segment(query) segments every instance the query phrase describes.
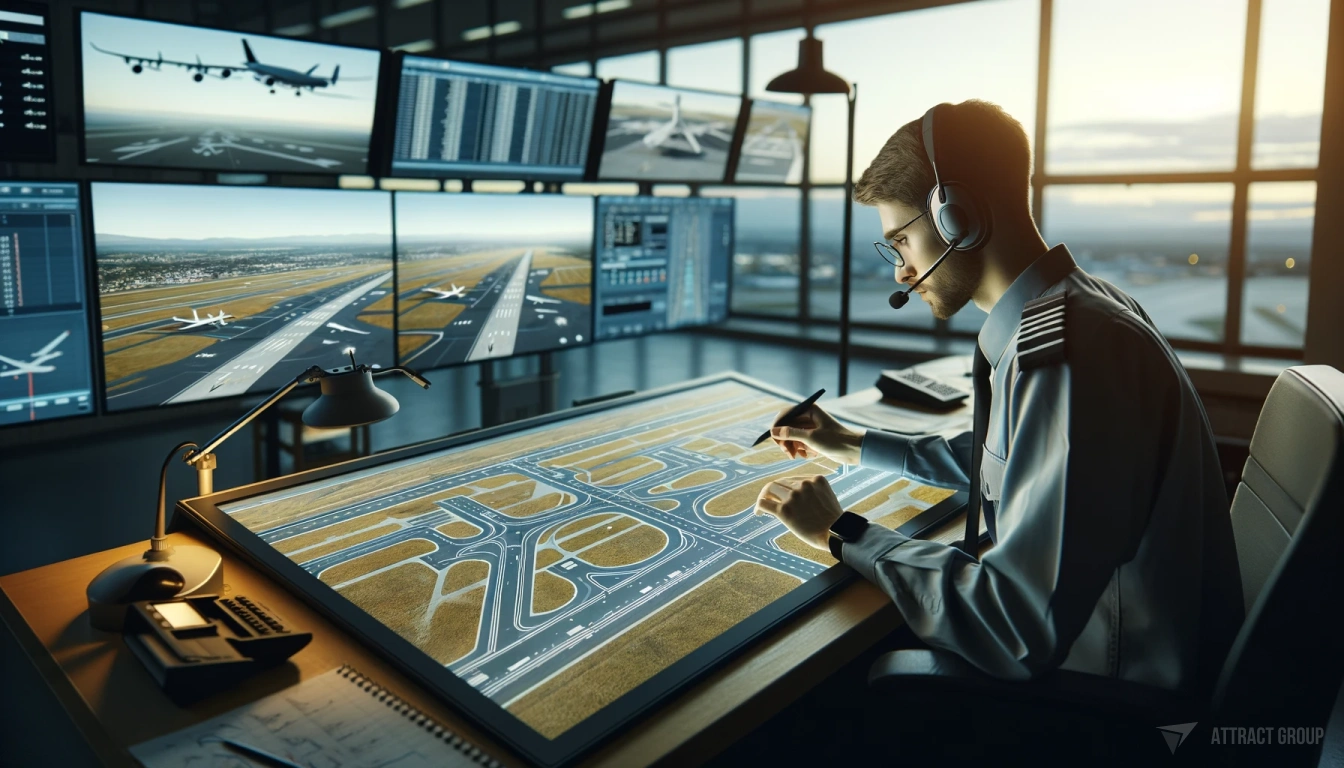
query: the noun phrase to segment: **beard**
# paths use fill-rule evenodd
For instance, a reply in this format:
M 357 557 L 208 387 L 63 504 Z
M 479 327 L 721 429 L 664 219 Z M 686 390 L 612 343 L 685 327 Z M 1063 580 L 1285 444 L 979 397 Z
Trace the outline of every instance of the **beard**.
M 935 317 L 941 320 L 948 320 L 967 304 L 981 281 L 984 263 L 980 253 L 955 253 L 950 255 L 935 275 L 925 282 L 928 286 L 923 296 Z

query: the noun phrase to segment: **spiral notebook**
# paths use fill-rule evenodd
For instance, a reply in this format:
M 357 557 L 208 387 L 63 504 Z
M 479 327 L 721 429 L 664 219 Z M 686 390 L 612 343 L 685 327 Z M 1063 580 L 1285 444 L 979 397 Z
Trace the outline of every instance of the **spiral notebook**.
M 131 754 L 147 768 L 180 768 L 221 765 L 256 765 L 220 742 L 224 738 L 278 756 L 306 768 L 481 768 L 500 768 L 500 763 L 377 683 L 347 665 L 204 722 L 131 747 Z

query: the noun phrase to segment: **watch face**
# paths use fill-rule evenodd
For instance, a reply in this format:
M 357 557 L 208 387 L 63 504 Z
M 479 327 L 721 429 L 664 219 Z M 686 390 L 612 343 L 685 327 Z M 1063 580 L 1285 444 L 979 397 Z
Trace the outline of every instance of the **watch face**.
M 850 512 L 845 512 L 832 526 L 831 531 L 844 541 L 852 541 L 857 538 L 870 522 L 861 516 Z

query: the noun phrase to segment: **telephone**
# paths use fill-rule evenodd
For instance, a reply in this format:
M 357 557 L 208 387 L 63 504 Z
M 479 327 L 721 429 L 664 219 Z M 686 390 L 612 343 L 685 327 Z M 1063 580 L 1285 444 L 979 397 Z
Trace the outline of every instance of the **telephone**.
M 293 628 L 272 610 L 244 596 L 195 595 L 178 599 L 137 601 L 129 604 L 123 632 L 126 644 L 175 703 L 184 705 L 264 668 L 280 663 L 307 645 L 313 634 Z
M 937 410 L 948 410 L 961 406 L 970 395 L 969 391 L 950 385 L 946 382 L 937 378 L 919 373 L 912 368 L 897 370 L 883 370 L 876 384 L 884 398 L 910 403 Z

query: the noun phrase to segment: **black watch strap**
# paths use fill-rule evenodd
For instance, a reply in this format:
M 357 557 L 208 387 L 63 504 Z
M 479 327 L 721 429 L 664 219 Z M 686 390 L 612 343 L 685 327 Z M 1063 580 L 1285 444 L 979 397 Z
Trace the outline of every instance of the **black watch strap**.
M 860 515 L 846 511 L 836 521 L 829 530 L 828 543 L 831 553 L 838 561 L 842 561 L 841 555 L 843 543 L 857 540 L 869 524 L 868 520 Z

